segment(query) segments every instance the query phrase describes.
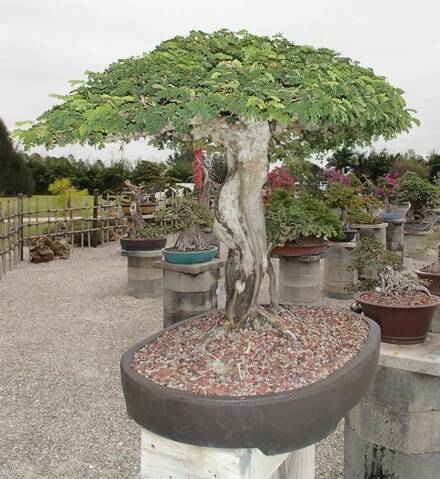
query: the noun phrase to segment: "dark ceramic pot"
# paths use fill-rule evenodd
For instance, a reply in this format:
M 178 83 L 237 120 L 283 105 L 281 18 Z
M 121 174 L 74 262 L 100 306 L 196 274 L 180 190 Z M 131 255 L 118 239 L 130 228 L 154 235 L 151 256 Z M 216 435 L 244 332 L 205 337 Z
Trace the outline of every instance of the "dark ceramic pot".
M 166 245 L 167 240 L 166 236 L 161 238 L 153 238 L 149 239 L 143 238 L 136 239 L 124 238 L 120 238 L 121 249 L 127 251 L 150 251 L 159 250 L 163 249 Z
M 323 254 L 328 247 L 328 242 L 322 241 L 323 242 L 309 243 L 287 244 L 281 246 L 275 247 L 272 251 L 272 256 L 288 256 L 292 257 L 303 256 L 309 256 Z
M 415 271 L 415 272 L 420 279 L 427 280 L 430 282 L 427 286 L 430 292 L 435 295 L 440 296 L 440 274 L 438 271 L 437 273 L 431 272 L 419 271 Z
M 354 297 L 355 301 L 361 304 L 363 312 L 365 315 L 377 322 L 381 329 L 381 338 L 383 342 L 406 345 L 423 343 L 427 335 L 436 309 L 440 304 L 440 297 L 433 296 L 434 302 L 428 305 L 410 306 L 383 305 L 371 302 L 363 298 L 365 293 L 357 293 Z
M 355 230 L 348 230 L 343 232 L 343 237 L 339 239 L 340 238 L 331 238 L 331 242 L 335 243 L 348 242 L 352 242 L 356 239 L 357 231 Z
M 239 397 L 227 396 L 204 396 L 165 387 L 152 382 L 134 371 L 130 366 L 136 352 L 146 344 L 166 332 L 179 326 L 182 322 L 173 325 L 136 344 L 123 355 L 121 361 L 121 379 L 128 415 L 144 428 L 162 436 L 176 441 L 199 446 L 226 448 L 259 448 L 266 456 L 297 450 L 322 440 L 336 428 L 339 422 L 363 397 L 374 378 L 379 355 L 380 331 L 376 323 L 366 318 L 370 328 L 369 336 L 365 345 L 358 355 L 324 380 L 299 389 L 277 394 Z

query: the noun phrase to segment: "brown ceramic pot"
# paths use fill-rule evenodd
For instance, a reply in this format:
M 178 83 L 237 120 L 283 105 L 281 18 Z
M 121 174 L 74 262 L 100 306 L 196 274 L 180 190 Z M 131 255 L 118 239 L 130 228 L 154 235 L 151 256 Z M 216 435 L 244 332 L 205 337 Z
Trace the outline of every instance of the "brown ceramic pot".
M 371 302 L 363 298 L 365 293 L 357 293 L 354 297 L 355 301 L 360 302 L 364 314 L 378 323 L 381 329 L 381 341 L 389 343 L 407 345 L 422 343 L 425 339 L 427 335 L 436 309 L 440 304 L 440 297 L 433 295 L 433 303 L 428 305 L 407 306 L 385 305 Z
M 292 257 L 305 256 L 310 256 L 314 255 L 323 254 L 328 247 L 328 242 L 324 241 L 320 242 L 303 243 L 293 244 L 286 244 L 282 246 L 275 247 L 272 251 L 272 256 L 288 256 Z
M 440 273 L 420 271 L 415 271 L 415 272 L 420 279 L 427 280 L 430 282 L 427 286 L 430 292 L 435 295 L 440 296 Z

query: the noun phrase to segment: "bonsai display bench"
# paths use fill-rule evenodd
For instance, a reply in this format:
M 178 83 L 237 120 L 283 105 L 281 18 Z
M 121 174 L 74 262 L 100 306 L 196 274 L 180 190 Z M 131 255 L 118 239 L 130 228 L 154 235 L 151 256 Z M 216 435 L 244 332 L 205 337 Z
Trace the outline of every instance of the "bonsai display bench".
M 376 239 L 380 243 L 386 248 L 387 240 L 386 230 L 388 226 L 387 222 L 376 224 L 358 224 L 352 225 L 352 228 L 358 231 L 360 239 L 367 237 Z
M 401 346 L 382 343 L 378 371 L 375 381 L 364 398 L 349 414 L 345 423 L 345 479 L 372 478 L 378 477 L 399 479 L 432 478 L 438 477 L 440 468 L 440 397 L 440 334 L 430 334 L 424 343 L 412 346 Z
M 386 229 L 386 248 L 390 251 L 399 256 L 403 265 L 404 251 L 404 226 L 407 220 L 401 219 L 396 220 L 385 220 L 388 226 Z
M 163 437 L 141 428 L 141 479 L 261 479 L 313 479 L 315 467 L 315 449 L 314 445 L 289 453 L 266 456 L 258 449 L 229 449 L 195 446 L 174 441 Z
M 162 295 L 162 275 L 153 266 L 153 262 L 162 257 L 161 250 L 145 251 L 131 251 L 120 249 L 121 256 L 127 256 L 128 274 L 128 282 L 127 289 L 128 295 L 138 298 L 156 297 Z
M 315 255 L 311 256 L 280 256 L 279 263 L 279 299 L 280 303 L 303 304 L 315 303 L 320 299 L 322 291 L 322 285 L 320 267 L 322 255 Z
M 165 327 L 187 318 L 193 316 L 218 308 L 218 297 L 217 292 L 220 270 L 224 265 L 224 261 L 216 259 L 207 262 L 194 264 L 175 264 L 164 261 L 154 261 L 153 266 L 163 271 L 163 319 Z
M 427 245 L 428 247 L 427 238 L 430 233 L 431 235 L 431 231 L 418 231 L 410 232 L 404 231 L 404 240 L 405 256 L 415 259 L 423 261 L 427 260 Z
M 354 240 L 353 242 L 331 242 L 325 255 L 324 264 L 324 293 L 328 298 L 343 299 L 350 299 L 353 295 L 353 286 L 358 282 L 358 275 L 356 269 L 351 268 L 351 258 L 353 250 L 357 244 Z

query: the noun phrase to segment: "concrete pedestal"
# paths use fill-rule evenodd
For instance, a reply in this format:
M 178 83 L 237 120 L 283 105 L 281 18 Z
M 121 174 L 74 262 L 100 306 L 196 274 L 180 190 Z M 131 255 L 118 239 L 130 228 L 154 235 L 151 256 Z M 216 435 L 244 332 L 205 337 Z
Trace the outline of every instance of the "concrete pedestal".
M 202 447 L 176 442 L 141 428 L 141 479 L 274 479 L 314 479 L 315 464 L 314 463 L 315 449 L 313 445 L 291 453 L 267 456 L 257 449 L 226 449 Z
M 440 308 L 437 308 L 435 312 L 434 311 L 434 316 L 431 324 L 430 331 L 434 333 L 440 333 Z
M 440 334 L 430 334 L 424 344 L 409 346 L 400 346 L 382 343 L 378 371 L 375 381 L 362 401 L 351 411 L 346 419 L 345 428 L 345 479 L 434 479 L 440 476 Z
M 128 273 L 128 282 L 127 289 L 128 295 L 138 298 L 155 297 L 162 295 L 162 276 L 158 270 L 153 267 L 153 262 L 162 257 L 161 250 L 149 251 L 136 251 L 120 250 L 121 254 L 127 257 Z
M 325 253 L 324 262 L 324 293 L 328 298 L 343 299 L 348 299 L 353 297 L 353 286 L 357 283 L 358 279 L 357 270 L 351 268 L 351 258 L 353 250 L 358 243 L 354 242 L 339 242 L 329 243 L 329 247 Z
M 386 232 L 388 225 L 387 223 L 382 223 L 378 224 L 373 224 L 369 225 L 357 224 L 353 225 L 352 228 L 357 230 L 359 239 L 367 237 L 375 239 L 386 248 L 387 240 L 387 236 Z
M 404 226 L 407 221 L 402 219 L 400 220 L 395 220 L 385 221 L 389 225 L 386 229 L 386 248 L 390 251 L 397 255 L 400 257 L 403 264 L 404 252 Z
M 404 240 L 405 256 L 422 261 L 428 260 L 427 249 L 428 245 L 427 238 L 431 231 L 423 231 L 419 232 L 404 232 Z
M 154 261 L 154 267 L 163 270 L 163 309 L 164 327 L 168 326 L 182 320 L 217 308 L 218 304 L 217 290 L 220 268 L 224 266 L 224 261 L 217 259 L 212 260 L 212 261 L 190 265 L 182 265 L 169 263 L 165 261 Z
M 298 257 L 284 256 L 280 256 L 279 263 L 279 299 L 280 303 L 291 303 L 295 304 L 314 303 L 320 299 L 322 291 L 322 284 L 320 270 L 320 261 L 323 255 L 316 255 L 314 256 L 302 256 Z

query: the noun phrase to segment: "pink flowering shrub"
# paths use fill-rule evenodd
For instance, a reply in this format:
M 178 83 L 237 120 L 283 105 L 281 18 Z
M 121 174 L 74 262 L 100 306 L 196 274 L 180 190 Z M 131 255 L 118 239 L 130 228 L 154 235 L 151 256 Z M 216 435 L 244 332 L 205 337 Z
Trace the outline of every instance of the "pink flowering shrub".
M 330 168 L 327 173 L 327 181 L 330 182 L 339 182 L 343 184 L 345 186 L 350 187 L 351 185 L 351 181 L 349 177 L 341 172 L 341 171 L 335 168 Z

